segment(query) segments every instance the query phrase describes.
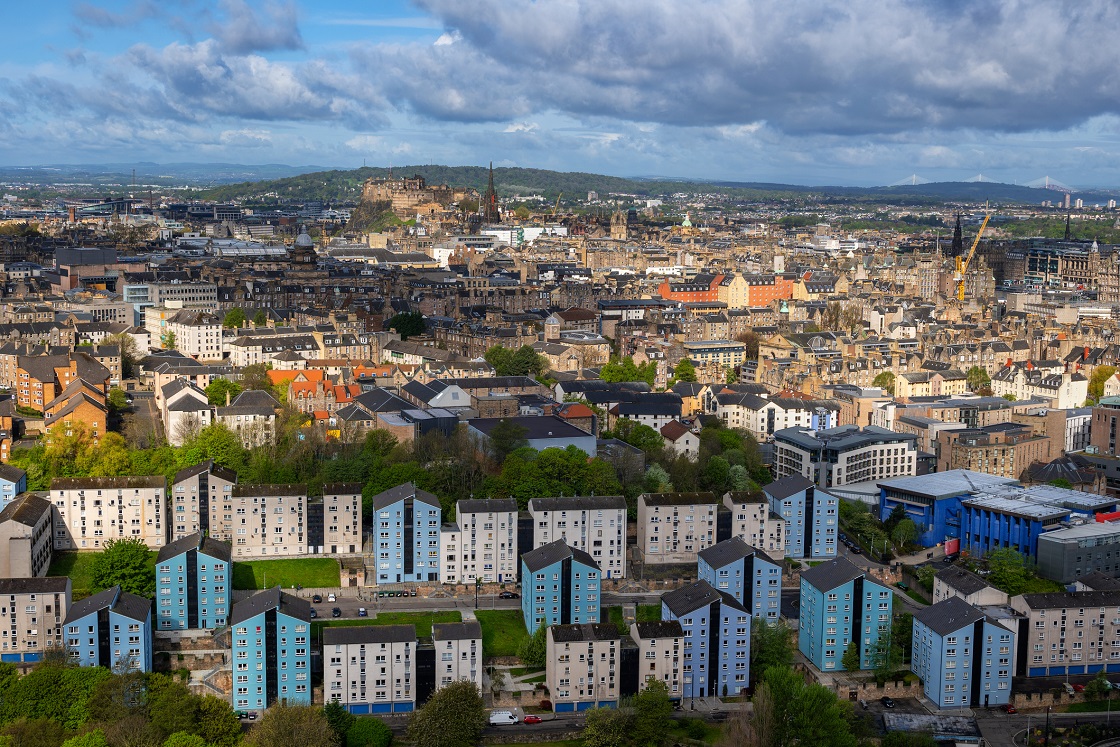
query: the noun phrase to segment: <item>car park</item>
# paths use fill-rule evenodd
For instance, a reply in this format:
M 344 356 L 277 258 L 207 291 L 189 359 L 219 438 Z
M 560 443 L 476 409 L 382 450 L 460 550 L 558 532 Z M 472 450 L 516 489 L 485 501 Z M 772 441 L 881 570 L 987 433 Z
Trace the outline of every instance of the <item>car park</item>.
M 342 615 L 341 609 L 337 607 L 333 607 L 331 613 L 333 618 L 340 618 Z
M 527 715 L 523 720 L 523 724 L 538 724 L 543 722 L 540 716 L 532 715 Z
M 505 710 L 492 711 L 489 717 L 489 725 L 513 725 L 519 722 L 518 717 L 510 711 Z

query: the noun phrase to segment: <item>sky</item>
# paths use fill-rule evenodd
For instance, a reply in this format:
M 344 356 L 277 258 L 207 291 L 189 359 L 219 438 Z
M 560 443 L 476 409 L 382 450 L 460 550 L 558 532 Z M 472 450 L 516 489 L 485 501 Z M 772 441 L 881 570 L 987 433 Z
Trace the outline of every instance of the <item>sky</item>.
M 1075 187 L 1120 186 L 1120 60 L 1113 51 L 1120 34 L 1120 3 L 1105 0 L 783 0 L 237 0 L 44 0 L 4 3 L 0 15 L 8 30 L 0 54 L 0 165 L 155 161 L 338 166 L 434 164 L 514 166 L 611 174 L 810 184 L 884 185 L 915 175 L 934 181 L 985 179 L 1021 184 L 1046 176 Z

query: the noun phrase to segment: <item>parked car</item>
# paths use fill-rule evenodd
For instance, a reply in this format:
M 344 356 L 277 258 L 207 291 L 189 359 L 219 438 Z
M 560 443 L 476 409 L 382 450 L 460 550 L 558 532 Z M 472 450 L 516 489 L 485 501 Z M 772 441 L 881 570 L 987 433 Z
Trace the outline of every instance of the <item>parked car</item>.
M 851 553 L 854 554 L 858 555 L 862 554 L 862 549 L 858 546 L 854 546 L 854 544 L 851 548 Z
M 248 717 L 249 721 L 256 720 L 257 716 L 257 712 L 249 712 Z
M 340 618 L 342 615 L 341 609 L 337 607 L 333 607 L 331 612 L 333 618 Z
M 409 591 L 408 595 L 411 597 L 416 597 L 418 592 L 417 593 L 417 589 L 414 588 Z
M 869 710 L 869 705 L 865 699 L 860 699 L 859 702 L 860 706 L 865 710 Z
M 310 611 L 310 618 L 314 619 L 318 617 L 317 611 L 313 606 Z
M 327 597 L 327 601 L 331 603 L 336 602 L 336 595 L 333 593 L 329 593 Z
M 492 711 L 489 717 L 489 725 L 511 725 L 519 723 L 518 717 L 510 711 L 506 710 Z
M 361 617 L 367 617 L 368 615 L 366 608 L 362 607 L 361 606 L 358 610 L 358 616 Z
M 1079 693 L 1083 693 L 1085 689 L 1085 686 L 1081 684 L 1074 684 L 1073 687 L 1074 692 Z
M 523 720 L 523 724 L 538 724 L 543 722 L 540 716 L 532 715 L 527 715 Z
M 1014 706 L 1009 703 L 1002 706 L 1002 710 L 1009 714 L 1016 714 L 1017 710 Z
M 502 591 L 499 595 L 499 599 L 518 599 L 521 597 L 518 593 L 510 591 Z
M 1074 687 L 1070 683 L 1066 682 L 1063 686 L 1067 694 L 1072 695 L 1075 693 Z
M 237 710 L 239 711 L 235 711 L 235 716 L 239 719 L 244 719 L 248 717 L 248 713 L 249 712 Z
M 887 708 L 893 708 L 896 706 L 896 702 L 891 698 L 887 696 L 883 696 L 880 700 L 883 706 Z
M 318 604 L 318 603 L 322 603 L 323 600 L 321 595 L 317 594 L 315 594 L 312 598 L 312 602 Z

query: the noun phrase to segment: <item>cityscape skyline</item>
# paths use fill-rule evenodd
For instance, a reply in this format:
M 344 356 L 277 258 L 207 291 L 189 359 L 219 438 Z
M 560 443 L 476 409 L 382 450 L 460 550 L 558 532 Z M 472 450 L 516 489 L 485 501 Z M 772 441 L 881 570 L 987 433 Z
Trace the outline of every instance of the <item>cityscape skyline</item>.
M 468 9 L 446 0 L 351 3 L 119 0 L 12 7 L 8 22 L 21 30 L 0 60 L 0 99 L 11 114 L 0 126 L 0 163 L 13 166 L 142 161 L 317 164 L 345 167 L 399 163 L 493 164 L 596 173 L 817 185 L 886 186 L 914 174 L 933 181 L 964 180 L 977 174 L 1019 185 L 1047 175 L 1079 187 L 1113 186 L 1120 157 L 1120 113 L 1106 48 L 1120 25 L 1120 10 L 1102 1 L 1065 9 L 1040 3 L 822 3 L 813 9 L 712 1 L 697 10 L 666 2 L 475 3 Z

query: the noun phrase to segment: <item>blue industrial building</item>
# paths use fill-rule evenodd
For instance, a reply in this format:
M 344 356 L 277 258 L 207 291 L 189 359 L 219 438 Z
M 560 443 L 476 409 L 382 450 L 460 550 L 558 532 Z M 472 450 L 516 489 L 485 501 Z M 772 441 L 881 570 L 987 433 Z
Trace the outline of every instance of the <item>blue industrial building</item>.
M 682 698 L 736 696 L 749 685 L 751 615 L 747 608 L 729 594 L 718 590 L 706 581 L 700 580 L 689 585 L 662 595 L 662 620 L 679 622 L 684 633 L 683 659 L 681 663 Z
M 527 630 L 531 636 L 543 622 L 543 625 L 599 623 L 601 599 L 601 569 L 588 553 L 568 546 L 563 540 L 558 540 L 521 555 L 522 578 L 522 610 Z
M 719 591 L 728 593 L 755 616 L 767 621 L 777 621 L 780 613 L 781 581 L 781 566 L 763 552 L 749 545 L 741 537 L 733 537 L 699 552 L 698 558 L 698 579 L 706 581 Z
M 64 624 L 66 642 L 71 660 L 81 666 L 102 666 L 119 672 L 130 671 L 150 672 L 152 668 L 153 638 L 152 600 L 122 591 L 119 585 L 93 595 L 71 605 Z
M 879 521 L 886 521 L 897 506 L 901 505 L 910 519 L 917 525 L 919 533 L 917 543 L 925 547 L 932 547 L 952 539 L 959 539 L 963 510 L 962 503 L 983 490 L 1016 483 L 1008 478 L 959 469 L 939 473 L 894 478 L 877 483 L 880 490 Z
M 855 640 L 860 656 L 860 669 L 874 669 L 874 652 L 879 636 L 889 634 L 892 618 L 892 592 L 887 587 L 868 579 L 863 571 L 843 556 L 803 571 L 801 577 L 801 602 L 798 638 L 799 650 L 821 671 L 843 670 L 842 657 L 851 643 Z
M 377 569 L 377 584 L 438 582 L 440 573 L 440 531 L 442 511 L 439 498 L 425 491 L 419 490 L 411 483 L 406 483 L 373 496 L 373 540 Z
M 229 615 L 231 593 L 231 544 L 194 533 L 164 546 L 157 555 L 156 592 L 156 614 L 158 630 L 211 629 L 224 626 Z
M 836 556 L 836 539 L 838 524 L 838 499 L 820 489 L 811 481 L 799 474 L 794 474 L 769 484 L 763 490 L 772 511 L 786 520 L 786 556 L 796 558 L 830 558 Z
M 232 703 L 235 709 L 261 711 L 274 704 L 311 705 L 311 642 L 310 623 L 311 605 L 307 600 L 288 595 L 277 587 L 262 591 L 234 605 L 230 616 L 233 687 Z
M 27 490 L 27 483 L 26 472 L 19 468 L 5 464 L 0 464 L 0 511 L 15 499 L 15 497 Z
M 1011 691 L 1012 665 L 1015 648 L 1015 634 L 957 596 L 943 601 L 914 613 L 912 640 L 912 671 L 921 678 L 925 694 L 939 708 L 970 707 L 991 707 L 1008 703 Z

